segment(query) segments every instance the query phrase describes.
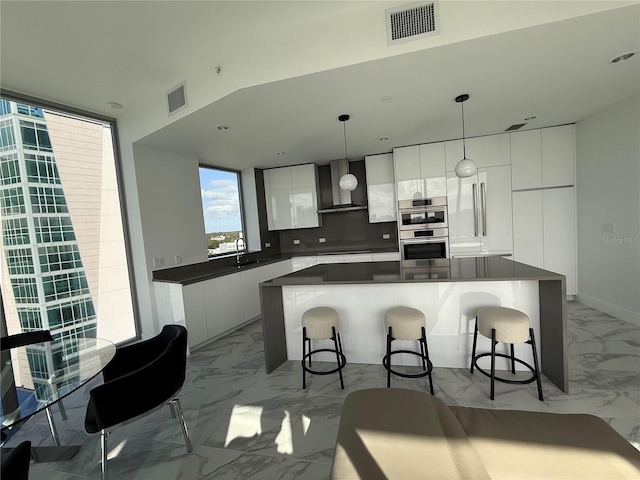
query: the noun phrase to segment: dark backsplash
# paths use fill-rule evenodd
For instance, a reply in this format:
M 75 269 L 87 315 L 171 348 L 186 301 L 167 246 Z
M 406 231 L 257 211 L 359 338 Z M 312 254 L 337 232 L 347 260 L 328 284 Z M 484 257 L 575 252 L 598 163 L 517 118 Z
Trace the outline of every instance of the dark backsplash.
M 397 250 L 397 222 L 369 223 L 367 210 L 362 210 L 321 214 L 321 226 L 316 228 L 285 230 L 270 233 L 267 228 L 266 215 L 266 207 L 264 201 L 264 184 L 262 170 L 256 170 L 256 179 L 258 194 L 258 211 L 260 219 L 260 229 L 263 249 L 276 254 L 276 243 L 282 253 L 328 252 L 358 250 L 377 250 L 382 249 Z M 352 203 L 356 204 L 367 205 L 365 165 L 364 161 L 350 162 L 349 171 L 358 178 L 358 186 L 352 193 Z M 330 165 L 320 165 L 318 171 L 320 189 L 319 207 L 324 208 L 332 205 Z M 271 243 L 271 248 L 265 249 L 265 242 Z M 324 244 L 319 242 L 319 238 L 325 238 Z M 383 239 L 383 235 L 389 235 L 389 239 Z M 300 244 L 294 244 L 294 240 L 299 240 Z

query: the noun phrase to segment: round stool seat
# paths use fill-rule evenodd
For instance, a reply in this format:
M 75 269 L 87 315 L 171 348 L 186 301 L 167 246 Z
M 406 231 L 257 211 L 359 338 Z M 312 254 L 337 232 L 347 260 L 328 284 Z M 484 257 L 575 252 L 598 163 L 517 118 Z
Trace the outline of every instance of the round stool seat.
M 479 308 L 477 313 L 478 331 L 484 336 L 488 338 L 492 338 L 492 329 L 495 329 L 495 340 L 500 342 L 512 344 L 517 343 L 523 343 L 529 341 L 529 333 L 530 321 L 528 316 L 524 313 L 515 309 L 505 307 L 491 306 Z
M 306 334 L 307 338 L 316 340 L 329 339 L 333 337 L 332 327 L 335 327 L 335 331 L 339 333 L 340 323 L 338 312 L 334 309 L 330 307 L 314 307 L 304 312 L 302 319 L 303 327 L 306 327 Z
M 385 313 L 384 320 L 385 328 L 388 332 L 390 326 L 392 329 L 393 338 L 400 340 L 417 340 L 422 338 L 422 327 L 426 327 L 426 319 L 424 314 L 420 310 L 410 307 L 402 306 L 399 306 L 388 309 Z

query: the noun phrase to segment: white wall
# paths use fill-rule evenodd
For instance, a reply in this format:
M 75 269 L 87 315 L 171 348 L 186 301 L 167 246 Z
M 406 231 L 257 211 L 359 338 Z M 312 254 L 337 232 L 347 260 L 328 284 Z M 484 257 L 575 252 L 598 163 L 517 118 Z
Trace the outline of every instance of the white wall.
M 135 176 L 136 180 L 141 236 L 137 240 L 143 244 L 143 257 L 134 252 L 134 262 L 139 299 L 143 336 L 149 336 L 158 331 L 155 312 L 155 301 L 151 277 L 153 270 L 175 266 L 175 255 L 182 255 L 182 265 L 207 261 L 207 252 L 204 222 L 201 200 L 197 157 L 162 151 L 134 144 L 133 151 L 135 158 Z M 164 267 L 153 268 L 153 260 L 157 257 L 164 257 Z
M 576 128 L 577 215 L 578 233 L 578 301 L 620 318 L 640 325 L 640 95 L 635 95 L 577 123 Z M 607 232 L 606 224 L 615 224 L 615 232 Z

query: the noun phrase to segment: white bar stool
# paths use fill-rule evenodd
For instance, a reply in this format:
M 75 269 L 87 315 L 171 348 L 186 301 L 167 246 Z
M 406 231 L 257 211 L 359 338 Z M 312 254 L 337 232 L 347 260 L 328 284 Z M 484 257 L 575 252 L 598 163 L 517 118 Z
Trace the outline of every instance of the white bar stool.
M 339 316 L 336 310 L 330 307 L 314 307 L 304 312 L 302 317 L 303 331 L 303 356 L 301 361 L 303 372 L 303 389 L 306 388 L 306 372 L 319 375 L 325 375 L 337 372 L 339 373 L 341 388 L 344 389 L 342 370 L 346 364 L 346 358 L 342 350 L 342 346 L 340 336 L 340 321 Z M 335 352 L 337 367 L 334 369 L 326 371 L 312 370 L 312 355 L 321 352 Z M 324 348 L 311 350 L 311 339 L 316 340 L 333 340 L 335 349 Z M 308 358 L 308 367 L 304 362 Z
M 384 320 L 387 337 L 386 354 L 383 358 L 383 365 L 387 372 L 387 387 L 390 388 L 390 382 L 391 374 L 407 378 L 417 378 L 427 376 L 429 377 L 430 389 L 431 394 L 434 394 L 432 375 L 433 365 L 429 358 L 425 329 L 426 325 L 426 318 L 422 311 L 411 307 L 401 306 L 389 308 L 385 313 Z M 396 371 L 391 368 L 391 356 L 399 353 L 406 353 L 418 356 L 422 362 L 422 371 L 415 374 L 407 374 Z M 391 350 L 391 342 L 394 340 L 416 340 L 419 342 L 420 352 L 409 350 Z
M 534 331 L 530 326 L 530 319 L 526 314 L 516 309 L 494 306 L 488 306 L 478 309 L 474 333 L 473 347 L 471 359 L 470 373 L 474 373 L 474 366 L 481 373 L 491 378 L 490 399 L 494 399 L 495 381 L 511 384 L 527 384 L 537 380 L 539 400 L 543 401 L 543 396 L 534 335 Z M 521 380 L 514 380 L 498 377 L 495 373 L 495 357 L 501 357 L 509 359 L 511 364 L 511 372 L 515 375 L 515 362 L 522 364 L 532 372 L 532 377 Z M 514 355 L 514 343 L 529 343 L 532 348 L 534 367 Z M 477 332 L 491 340 L 491 352 L 476 355 Z M 487 372 L 477 364 L 479 358 L 491 356 L 491 373 Z M 495 353 L 495 347 L 498 342 L 510 344 L 510 355 Z

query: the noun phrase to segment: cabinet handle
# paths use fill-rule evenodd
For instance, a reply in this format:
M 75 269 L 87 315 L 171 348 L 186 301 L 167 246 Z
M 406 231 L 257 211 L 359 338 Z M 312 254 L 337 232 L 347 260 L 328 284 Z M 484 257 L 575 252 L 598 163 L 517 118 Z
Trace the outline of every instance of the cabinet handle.
M 473 182 L 472 187 L 472 199 L 473 205 L 474 227 L 474 236 L 478 236 L 478 216 L 477 193 L 477 184 Z
M 485 182 L 481 182 L 481 190 L 480 195 L 481 193 L 482 211 L 482 235 L 485 236 L 487 235 L 486 208 L 486 186 Z

